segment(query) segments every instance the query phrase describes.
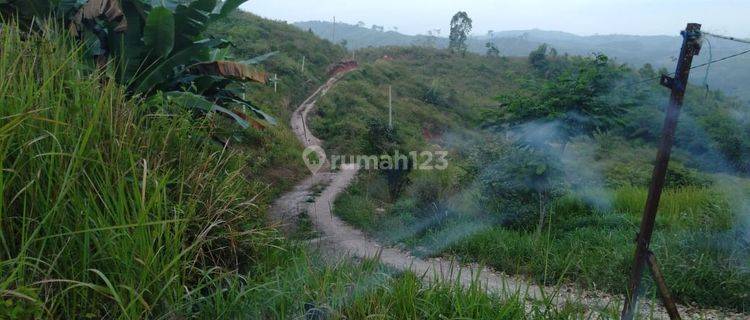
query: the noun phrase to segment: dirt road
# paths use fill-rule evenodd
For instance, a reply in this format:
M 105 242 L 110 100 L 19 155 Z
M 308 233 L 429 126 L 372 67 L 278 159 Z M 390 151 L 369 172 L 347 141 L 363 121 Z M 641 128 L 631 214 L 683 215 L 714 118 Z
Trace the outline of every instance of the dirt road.
M 562 307 L 568 301 L 585 305 L 589 308 L 589 313 L 596 318 L 601 315 L 612 313 L 604 310 L 611 308 L 619 310 L 623 297 L 610 295 L 605 293 L 580 290 L 572 286 L 565 286 L 558 288 L 539 286 L 523 278 L 508 275 L 475 265 L 460 265 L 455 262 L 439 258 L 421 259 L 399 249 L 381 246 L 377 241 L 370 239 L 361 231 L 347 224 L 332 214 L 332 205 L 339 194 L 343 192 L 357 176 L 358 170 L 357 166 L 349 166 L 333 172 L 326 166 L 296 186 L 292 191 L 284 195 L 275 202 L 271 210 L 271 219 L 285 230 L 290 231 L 295 227 L 297 218 L 301 212 L 306 212 L 318 231 L 324 236 L 315 243 L 322 251 L 337 258 L 355 257 L 360 258 L 379 257 L 382 263 L 398 270 L 410 271 L 423 276 L 426 281 L 458 281 L 463 285 L 467 285 L 478 279 L 487 290 L 503 295 L 521 294 L 530 302 L 547 299 Z M 307 129 L 307 116 L 315 107 L 316 101 L 330 90 L 346 73 L 334 76 L 314 93 L 293 113 L 291 124 L 293 131 L 305 147 L 322 146 L 322 141 L 316 137 Z M 689 318 L 714 319 L 745 319 L 737 315 L 730 315 L 713 310 L 697 310 L 680 306 L 682 315 Z M 658 303 L 641 303 L 641 312 L 645 315 L 652 315 L 656 319 L 668 319 L 666 312 Z M 314 202 L 309 201 L 314 193 L 313 189 L 319 189 L 325 185 L 324 190 L 314 198 Z

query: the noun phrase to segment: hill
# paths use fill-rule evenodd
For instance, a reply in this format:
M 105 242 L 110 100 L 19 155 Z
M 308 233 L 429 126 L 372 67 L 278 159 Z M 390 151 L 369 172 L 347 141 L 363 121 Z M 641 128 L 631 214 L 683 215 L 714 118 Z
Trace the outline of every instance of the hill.
M 595 36 L 582 36 L 556 31 L 530 30 L 494 32 L 493 36 L 474 36 L 469 39 L 468 46 L 470 51 L 480 54 L 486 53 L 485 43 L 494 42 L 500 51 L 501 55 L 508 56 L 524 57 L 545 42 L 562 54 L 586 56 L 601 52 L 623 63 L 627 63 L 635 67 L 640 67 L 647 63 L 652 64 L 656 69 L 667 68 L 670 72 L 674 70 L 675 59 L 681 44 L 681 38 L 677 36 L 594 35 Z M 423 35 L 413 36 L 401 34 L 395 31 L 384 32 L 345 23 L 336 23 L 336 43 L 346 39 L 348 49 L 387 46 L 429 46 L 439 48 L 447 48 L 448 40 L 443 37 L 432 37 Z M 731 95 L 737 96 L 746 101 L 750 101 L 750 91 L 745 84 L 750 81 L 750 54 L 732 60 L 712 65 L 706 81 L 712 89 L 720 89 Z M 696 64 L 707 62 L 711 58 L 717 58 L 747 50 L 750 46 L 724 40 L 711 38 L 711 46 L 706 45 L 701 55 L 696 58 Z M 311 30 L 320 37 L 331 40 L 333 27 L 331 22 L 311 21 L 309 22 L 298 22 L 293 25 L 305 30 Z M 699 69 L 692 75 L 692 82 L 697 85 L 704 85 L 704 69 Z
M 572 282 L 580 286 L 623 293 L 632 256 L 632 235 L 636 233 L 651 171 L 668 92 L 657 84 L 625 85 L 655 76 L 652 68 L 633 69 L 602 56 L 585 58 L 548 54 L 536 61 L 525 58 L 493 58 L 473 54 L 455 55 L 439 49 L 419 47 L 389 47 L 358 50 L 362 65 L 319 101 L 319 110 L 310 127 L 326 142 L 326 149 L 337 155 L 415 154 L 411 169 L 369 170 L 334 205 L 335 214 L 384 242 L 408 248 L 417 255 L 458 257 L 464 261 L 483 263 L 504 272 L 524 275 L 545 284 Z M 748 311 L 746 261 L 750 248 L 745 230 L 750 220 L 744 208 L 750 188 L 746 155 L 750 154 L 750 137 L 744 128 L 748 111 L 738 100 L 713 91 L 707 95 L 700 87 L 691 85 L 677 137 L 677 147 L 669 170 L 667 186 L 653 246 L 680 302 Z M 388 86 L 393 86 L 393 129 L 388 129 Z M 443 169 L 436 167 L 441 153 L 447 155 L 449 165 Z M 700 255 L 713 258 L 698 262 Z

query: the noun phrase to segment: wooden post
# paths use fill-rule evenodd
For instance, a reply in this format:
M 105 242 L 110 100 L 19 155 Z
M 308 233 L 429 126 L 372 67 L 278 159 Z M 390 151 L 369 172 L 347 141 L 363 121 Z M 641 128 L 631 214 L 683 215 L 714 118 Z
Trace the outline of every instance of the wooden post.
M 389 129 L 393 129 L 393 123 L 392 125 L 393 120 L 392 101 L 392 86 L 389 85 L 388 91 L 389 95 Z
M 694 56 L 699 54 L 701 48 L 700 39 L 700 24 L 690 23 L 682 34 L 684 39 L 679 58 L 674 79 L 664 75 L 661 80 L 661 84 L 671 89 L 671 94 L 659 148 L 641 224 L 640 231 L 637 235 L 636 240 L 635 261 L 632 267 L 628 290 L 622 313 L 622 320 L 632 320 L 635 314 L 638 296 L 643 272 L 649 256 L 651 239 L 659 203 L 664 185 L 677 125 Z M 663 300 L 672 298 L 662 295 Z
M 647 262 L 652 274 L 654 281 L 656 282 L 658 291 L 666 309 L 670 319 L 677 320 L 681 319 L 680 315 L 670 293 L 665 281 L 662 273 L 658 265 L 655 257 L 653 252 L 648 252 Z

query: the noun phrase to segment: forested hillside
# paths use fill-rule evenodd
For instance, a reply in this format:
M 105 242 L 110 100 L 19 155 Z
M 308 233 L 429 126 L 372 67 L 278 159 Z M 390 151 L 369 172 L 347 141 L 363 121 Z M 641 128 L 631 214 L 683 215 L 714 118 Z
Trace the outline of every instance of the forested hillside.
M 358 51 L 365 64 L 322 100 L 312 127 L 336 154 L 407 153 L 411 151 L 448 151 L 450 164 L 446 170 L 372 171 L 363 174 L 356 185 L 336 202 L 335 213 L 383 241 L 403 245 L 418 254 L 429 256 L 455 255 L 467 261 L 481 262 L 505 272 L 527 275 L 542 283 L 553 284 L 561 280 L 619 293 L 624 293 L 627 273 L 632 257 L 632 242 L 642 211 L 669 91 L 652 81 L 642 82 L 656 75 L 652 67 L 632 68 L 603 56 L 579 57 L 562 56 L 543 48 L 524 58 L 485 57 L 472 54 L 463 56 L 436 49 L 412 47 L 369 49 Z M 748 187 L 748 137 L 746 104 L 720 93 L 691 85 L 682 122 L 677 133 L 677 150 L 667 177 L 667 193 L 662 203 L 653 246 L 676 298 L 682 302 L 747 311 L 749 239 L 745 230 L 750 219 L 745 210 Z M 383 136 L 379 134 L 388 121 L 387 86 L 394 86 L 393 129 Z
M 634 67 L 639 67 L 647 63 L 651 64 L 657 69 L 662 68 L 673 69 L 681 41 L 677 30 L 670 36 L 599 35 L 589 36 L 580 36 L 564 32 L 535 30 L 521 30 L 517 31 L 497 31 L 489 35 L 476 35 L 468 39 L 467 44 L 470 51 L 482 55 L 487 52 L 486 44 L 491 41 L 499 50 L 500 55 L 514 57 L 524 57 L 541 45 L 546 43 L 562 54 L 586 56 L 596 53 L 602 53 L 622 63 L 627 63 Z M 335 43 L 340 43 L 345 40 L 347 47 L 352 50 L 370 47 L 393 46 L 417 46 L 441 48 L 448 48 L 447 20 L 446 16 L 446 27 L 441 34 L 409 36 L 390 29 L 382 31 L 344 23 L 337 23 Z M 750 59 L 747 55 L 733 60 L 712 65 L 706 79 L 704 69 L 698 70 L 692 80 L 695 85 L 707 85 L 712 89 L 720 89 L 730 95 L 738 96 L 746 102 L 750 102 L 750 91 L 745 84 L 749 82 Z M 696 57 L 696 64 L 750 49 L 750 46 L 720 39 L 710 39 L 710 43 L 700 56 Z M 303 30 L 310 30 L 322 38 L 330 40 L 333 35 L 333 24 L 329 22 L 312 21 L 294 23 Z

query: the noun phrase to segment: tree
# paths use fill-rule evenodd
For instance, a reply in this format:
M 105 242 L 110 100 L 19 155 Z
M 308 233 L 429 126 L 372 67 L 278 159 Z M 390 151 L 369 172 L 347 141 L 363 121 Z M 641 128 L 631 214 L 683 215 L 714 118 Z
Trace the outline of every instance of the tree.
M 482 205 L 497 216 L 499 223 L 506 227 L 525 230 L 541 230 L 548 215 L 550 203 L 565 190 L 564 174 L 558 162 L 545 151 L 522 145 L 500 138 L 482 140 L 480 145 L 475 146 L 468 154 L 469 164 L 469 169 L 477 173 L 476 180 Z
M 400 160 L 396 160 L 396 155 L 408 155 L 408 152 L 399 149 L 403 144 L 403 139 L 395 127 L 392 128 L 382 121 L 376 120 L 369 120 L 367 123 L 368 134 L 363 146 L 365 152 L 370 155 L 377 156 L 388 155 L 393 157 L 394 161 L 392 167 L 384 168 L 380 168 L 379 172 L 383 175 L 386 180 L 390 197 L 395 201 L 409 182 L 409 175 L 414 166 L 413 159 L 407 156 Z
M 530 64 L 537 70 L 543 73 L 547 71 L 549 64 L 547 57 L 549 47 L 546 43 L 541 45 L 536 49 L 530 53 L 528 59 Z
M 639 75 L 644 78 L 652 78 L 656 76 L 656 72 L 653 67 L 650 63 L 646 63 L 640 70 L 638 70 Z
M 492 57 L 499 57 L 500 53 L 500 52 L 495 43 L 491 42 L 487 42 L 485 46 L 486 46 L 487 50 L 487 56 Z
M 357 24 L 357 27 L 361 28 L 365 28 L 366 24 L 365 22 L 361 21 L 360 20 Z
M 596 132 L 608 130 L 621 122 L 621 115 L 626 113 L 628 101 L 617 101 L 608 96 L 614 85 L 623 75 L 622 67 L 611 63 L 606 55 L 599 54 L 589 58 L 574 58 L 566 60 L 554 59 L 547 61 L 546 46 L 541 46 L 537 53 L 540 57 L 544 57 L 544 67 L 554 71 L 560 69 L 560 74 L 547 81 L 530 96 L 521 95 L 502 97 L 501 101 L 506 107 L 507 114 L 505 118 L 493 120 L 498 124 L 521 125 L 539 119 L 558 121 L 560 134 L 556 137 L 563 150 L 570 138 L 581 134 L 590 135 Z
M 439 35 L 440 37 L 441 30 L 439 29 L 432 29 L 427 31 L 427 35 L 426 35 L 422 44 L 423 46 L 433 48 L 436 46 Z
M 450 90 L 449 86 L 443 86 L 439 78 L 433 80 L 431 85 L 426 91 L 423 95 L 423 101 L 434 105 L 439 107 L 446 108 L 451 108 L 458 105 L 459 101 L 455 93 Z
M 449 39 L 449 48 L 451 52 L 465 54 L 468 48 L 466 42 L 472 29 L 472 20 L 465 11 L 460 11 L 454 15 L 451 21 L 451 27 Z

